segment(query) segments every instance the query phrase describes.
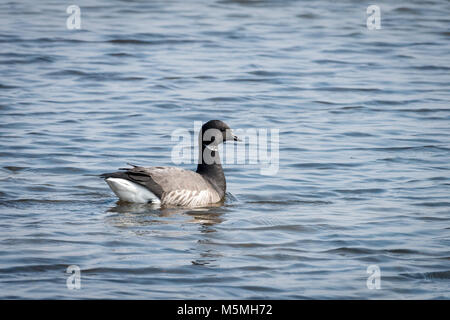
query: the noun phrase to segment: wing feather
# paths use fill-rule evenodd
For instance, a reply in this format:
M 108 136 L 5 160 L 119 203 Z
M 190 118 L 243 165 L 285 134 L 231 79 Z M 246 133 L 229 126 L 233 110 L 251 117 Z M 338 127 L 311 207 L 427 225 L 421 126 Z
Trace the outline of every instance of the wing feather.
M 183 169 L 174 167 L 142 167 L 133 165 L 133 168 L 124 168 L 119 172 L 104 174 L 101 176 L 105 178 L 111 177 L 126 179 L 146 187 L 159 198 L 164 202 L 176 205 L 202 205 L 220 201 L 220 197 L 210 184 L 199 174 L 193 171 Z

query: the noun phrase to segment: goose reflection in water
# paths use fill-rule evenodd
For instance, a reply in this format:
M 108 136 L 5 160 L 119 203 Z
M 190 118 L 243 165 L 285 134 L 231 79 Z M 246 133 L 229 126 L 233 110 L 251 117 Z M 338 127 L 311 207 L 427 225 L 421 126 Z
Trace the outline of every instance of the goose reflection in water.
M 168 238 L 180 238 L 192 236 L 192 230 L 185 230 L 184 224 L 195 224 L 199 226 L 198 231 L 199 238 L 195 242 L 195 247 L 192 248 L 192 253 L 195 254 L 194 260 L 190 261 L 191 265 L 204 266 L 212 266 L 222 255 L 214 244 L 211 235 L 218 232 L 216 226 L 224 221 L 224 215 L 227 211 L 226 205 L 211 206 L 204 208 L 189 208 L 171 207 L 161 208 L 157 205 L 145 204 L 127 203 L 119 201 L 112 207 L 107 210 L 108 216 L 106 217 L 108 224 L 118 228 L 125 229 L 138 236 L 154 236 Z

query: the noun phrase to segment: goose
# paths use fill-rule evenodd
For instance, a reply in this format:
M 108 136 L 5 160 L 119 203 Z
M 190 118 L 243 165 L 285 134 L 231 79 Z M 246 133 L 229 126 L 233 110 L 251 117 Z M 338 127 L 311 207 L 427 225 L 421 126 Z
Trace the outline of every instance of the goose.
M 218 120 L 210 120 L 203 125 L 199 133 L 199 158 L 196 172 L 176 167 L 165 166 L 145 167 L 129 164 L 132 168 L 120 168 L 118 172 L 106 173 L 100 175 L 121 201 L 135 203 L 148 203 L 167 206 L 200 207 L 224 202 L 226 191 L 226 180 L 219 157 L 218 146 L 222 143 L 228 141 L 241 141 L 237 136 L 233 134 L 230 128 L 225 122 Z

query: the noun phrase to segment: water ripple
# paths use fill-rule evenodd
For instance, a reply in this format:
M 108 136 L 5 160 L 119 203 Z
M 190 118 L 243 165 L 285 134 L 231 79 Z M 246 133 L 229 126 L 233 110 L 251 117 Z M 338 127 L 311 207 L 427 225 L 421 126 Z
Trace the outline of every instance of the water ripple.
M 449 74 L 448 51 L 448 3 L 437 1 L 382 5 L 382 30 L 367 30 L 365 6 L 355 7 L 353 2 L 319 2 L 226 0 L 185 2 L 177 1 L 118 1 L 112 6 L 104 0 L 82 5 L 82 30 L 67 30 L 64 13 L 50 1 L 41 1 L 38 7 L 19 2 L 0 3 L 0 68 L 3 74 L 0 83 L 0 298 L 9 299 L 129 299 L 208 299 L 356 299 L 442 299 L 448 296 L 449 229 L 450 143 L 448 93 Z M 223 119 L 235 129 L 279 129 L 279 170 L 272 176 L 261 175 L 260 164 L 224 164 L 228 190 L 224 206 L 197 209 L 169 208 L 121 203 L 98 175 L 124 166 L 128 162 L 151 166 L 175 165 L 172 161 L 175 129 L 194 134 L 194 121 L 205 121 L 214 118 Z M 367 290 L 367 266 L 375 264 L 381 268 L 382 290 Z M 66 290 L 67 266 L 80 266 L 82 290 Z M 183 151 L 192 151 L 192 162 L 179 164 L 184 168 L 196 168 L 196 137 L 192 136 Z

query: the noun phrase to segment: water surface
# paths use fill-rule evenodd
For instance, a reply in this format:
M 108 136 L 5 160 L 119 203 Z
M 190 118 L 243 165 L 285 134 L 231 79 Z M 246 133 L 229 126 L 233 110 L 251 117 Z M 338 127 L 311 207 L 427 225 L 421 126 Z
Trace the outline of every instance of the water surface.
M 450 291 L 450 192 L 449 24 L 450 4 L 445 1 L 413 1 L 402 4 L 379 0 L 382 30 L 366 29 L 366 5 L 357 1 L 134 1 L 76 1 L 81 9 L 81 30 L 66 29 L 66 4 L 49 0 L 0 3 L 0 298 L 14 298 L 231 299 L 333 299 L 448 299 Z M 172 133 L 178 128 L 193 130 L 194 121 L 204 121 L 219 118 L 235 128 L 280 129 L 280 161 L 277 175 L 261 175 L 259 166 L 225 165 L 229 196 L 224 206 L 202 209 L 157 209 L 146 206 L 118 205 L 115 196 L 97 175 L 122 167 L 128 162 L 149 166 L 171 165 Z M 78 265 L 81 270 L 81 290 L 69 290 L 66 285 L 68 265 Z M 369 289 L 366 283 L 370 264 L 381 269 L 381 289 Z M 184 168 L 194 168 L 196 164 L 183 164 Z

